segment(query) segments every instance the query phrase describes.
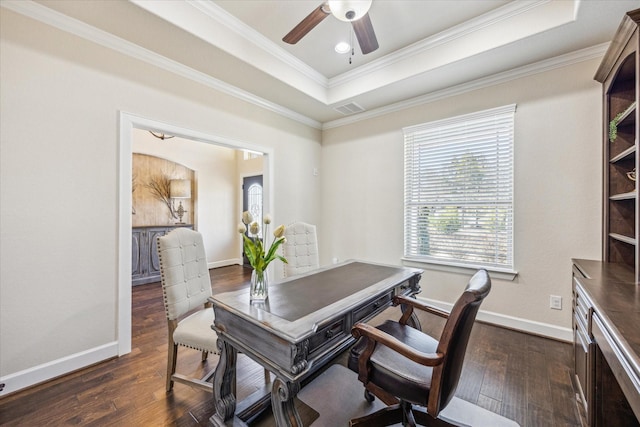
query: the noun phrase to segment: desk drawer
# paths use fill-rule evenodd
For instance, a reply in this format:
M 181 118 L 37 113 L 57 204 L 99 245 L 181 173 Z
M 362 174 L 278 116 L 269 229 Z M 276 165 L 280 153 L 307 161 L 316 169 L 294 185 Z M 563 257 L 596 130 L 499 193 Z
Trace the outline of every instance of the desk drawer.
M 312 353 L 322 347 L 322 346 L 339 338 L 343 338 L 345 334 L 345 319 L 341 318 L 320 329 L 309 338 L 309 353 Z
M 372 314 L 378 311 L 382 306 L 390 304 L 393 295 L 393 291 L 390 291 L 382 296 L 359 307 L 354 310 L 353 318 L 354 324 L 361 321 L 365 319 Z

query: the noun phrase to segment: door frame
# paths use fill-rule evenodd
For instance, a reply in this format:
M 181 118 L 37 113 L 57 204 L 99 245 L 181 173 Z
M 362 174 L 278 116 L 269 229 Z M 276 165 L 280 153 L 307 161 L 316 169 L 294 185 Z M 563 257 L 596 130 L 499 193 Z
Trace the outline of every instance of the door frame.
M 268 212 L 274 213 L 273 204 L 273 149 L 244 141 L 232 139 L 147 118 L 126 112 L 119 111 L 119 163 L 117 197 L 118 220 L 117 229 L 117 282 L 117 301 L 116 305 L 118 354 L 120 356 L 131 352 L 132 322 L 131 249 L 132 204 L 131 191 L 132 179 L 133 129 L 144 129 L 176 136 L 195 141 L 240 150 L 248 150 L 263 153 L 263 209 Z

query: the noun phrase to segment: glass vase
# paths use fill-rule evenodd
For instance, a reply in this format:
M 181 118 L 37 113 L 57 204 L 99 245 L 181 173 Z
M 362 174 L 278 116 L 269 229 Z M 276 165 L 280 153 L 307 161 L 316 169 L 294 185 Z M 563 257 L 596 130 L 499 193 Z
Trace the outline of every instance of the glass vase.
M 266 301 L 268 297 L 268 283 L 269 285 L 268 275 L 266 270 L 260 272 L 254 269 L 251 276 L 250 299 L 250 303 L 262 303 Z

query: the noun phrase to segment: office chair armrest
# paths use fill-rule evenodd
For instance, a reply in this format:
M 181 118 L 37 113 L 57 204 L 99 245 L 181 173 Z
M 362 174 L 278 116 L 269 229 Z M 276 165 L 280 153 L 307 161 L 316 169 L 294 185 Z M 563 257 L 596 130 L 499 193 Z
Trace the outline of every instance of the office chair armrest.
M 418 351 L 402 342 L 396 338 L 368 324 L 362 323 L 355 324 L 351 331 L 352 335 L 356 338 L 365 337 L 368 339 L 367 347 L 360 356 L 359 365 L 359 369 L 362 370 L 364 362 L 365 366 L 374 350 L 377 343 L 379 343 L 386 346 L 407 358 L 415 362 L 425 366 L 436 366 L 443 362 L 443 354 L 439 353 L 425 353 Z
M 428 312 L 445 319 L 449 317 L 449 312 L 443 310 L 433 306 L 429 305 L 417 300 L 417 299 L 408 297 L 403 295 L 398 295 L 393 297 L 393 304 L 396 305 L 402 304 L 407 306 L 407 311 L 411 311 L 416 308 L 422 311 Z

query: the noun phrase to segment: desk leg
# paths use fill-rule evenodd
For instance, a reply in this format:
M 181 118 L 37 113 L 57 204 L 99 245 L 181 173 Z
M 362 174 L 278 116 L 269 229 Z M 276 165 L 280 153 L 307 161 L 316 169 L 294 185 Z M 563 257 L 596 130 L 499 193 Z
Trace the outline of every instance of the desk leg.
M 422 331 L 421 324 L 417 316 L 414 311 L 411 316 L 409 320 L 409 326 L 410 326 L 420 331 Z
M 408 320 L 408 325 L 418 330 L 422 331 L 421 324 L 417 316 L 414 310 Z M 401 309 L 403 313 L 404 313 L 407 308 L 405 304 L 401 304 Z
M 300 386 L 298 382 L 291 383 L 278 378 L 276 378 L 273 384 L 271 395 L 272 410 L 277 427 L 285 426 L 290 427 L 303 427 L 301 419 L 295 407 L 294 398 L 300 390 Z
M 216 412 L 212 418 L 215 425 L 225 425 L 226 421 L 233 418 L 235 414 L 236 404 L 236 372 L 237 350 L 229 344 L 221 339 L 218 339 L 217 345 L 221 352 L 218 364 L 215 370 L 213 385 Z

